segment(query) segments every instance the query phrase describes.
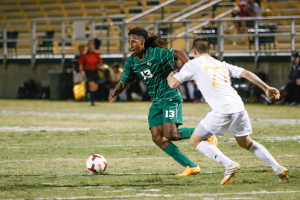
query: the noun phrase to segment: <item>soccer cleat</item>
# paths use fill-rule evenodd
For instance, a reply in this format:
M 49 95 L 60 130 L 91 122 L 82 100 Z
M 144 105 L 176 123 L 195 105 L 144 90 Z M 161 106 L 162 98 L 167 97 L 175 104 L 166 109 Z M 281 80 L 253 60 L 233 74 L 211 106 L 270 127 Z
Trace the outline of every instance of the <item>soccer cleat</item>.
M 237 163 L 233 161 L 232 160 L 232 165 L 228 167 L 225 167 L 224 177 L 222 181 L 221 180 L 221 185 L 224 185 L 231 181 L 232 178 L 235 174 L 240 168 L 240 165 Z
M 282 166 L 279 166 L 279 167 L 276 173 L 278 177 L 280 183 L 281 182 L 283 183 L 288 182 L 288 169 Z
M 207 141 L 216 146 L 217 148 L 218 146 L 218 140 L 216 136 L 214 135 L 213 135 L 207 139 Z
M 180 174 L 176 174 L 176 176 L 183 176 L 194 175 L 199 174 L 201 170 L 198 164 L 196 167 L 191 167 L 187 166 L 184 171 L 185 172 L 183 172 Z

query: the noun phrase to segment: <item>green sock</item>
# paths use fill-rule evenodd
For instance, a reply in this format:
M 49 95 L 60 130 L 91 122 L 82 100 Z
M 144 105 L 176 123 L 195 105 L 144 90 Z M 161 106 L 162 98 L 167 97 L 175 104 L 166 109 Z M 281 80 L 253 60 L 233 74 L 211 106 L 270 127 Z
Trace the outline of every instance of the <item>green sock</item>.
M 186 139 L 190 138 L 190 137 L 194 131 L 196 129 L 194 128 L 180 128 L 179 130 L 181 131 L 182 139 Z
M 176 146 L 172 143 L 170 143 L 165 149 L 164 151 L 169 155 L 175 160 L 183 166 L 185 167 L 187 166 L 191 167 L 195 167 L 198 166 L 194 163 L 188 158 L 179 150 L 177 146 Z

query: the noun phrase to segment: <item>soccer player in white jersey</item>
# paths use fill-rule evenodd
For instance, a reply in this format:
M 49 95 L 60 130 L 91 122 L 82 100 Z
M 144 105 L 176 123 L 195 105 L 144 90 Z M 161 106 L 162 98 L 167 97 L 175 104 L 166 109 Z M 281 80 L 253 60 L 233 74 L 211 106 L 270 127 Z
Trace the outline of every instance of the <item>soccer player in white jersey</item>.
M 225 135 L 228 130 L 233 134 L 238 144 L 242 147 L 251 152 L 258 158 L 271 166 L 276 173 L 280 182 L 286 182 L 288 179 L 288 169 L 278 164 L 278 163 L 264 146 L 253 140 L 248 136 L 252 133 L 252 129 L 248 115 L 243 103 L 240 97 L 237 93 L 231 86 L 230 77 L 239 78 L 245 78 L 258 86 L 265 91 L 266 95 L 271 99 L 280 97 L 278 90 L 269 86 L 251 72 L 244 69 L 215 59 L 209 56 L 209 42 L 207 38 L 199 37 L 193 41 L 193 47 L 194 59 L 187 62 L 179 72 L 171 72 L 168 77 L 168 83 L 171 88 L 178 88 L 183 81 L 195 80 L 205 99 L 212 109 L 200 122 L 194 131 L 190 139 L 190 143 L 199 151 L 209 158 L 224 165 L 225 169 L 224 177 L 221 183 L 223 185 L 228 183 L 240 168 L 239 164 L 233 161 L 223 154 L 217 147 L 206 141 L 211 135 L 216 135 L 221 137 Z

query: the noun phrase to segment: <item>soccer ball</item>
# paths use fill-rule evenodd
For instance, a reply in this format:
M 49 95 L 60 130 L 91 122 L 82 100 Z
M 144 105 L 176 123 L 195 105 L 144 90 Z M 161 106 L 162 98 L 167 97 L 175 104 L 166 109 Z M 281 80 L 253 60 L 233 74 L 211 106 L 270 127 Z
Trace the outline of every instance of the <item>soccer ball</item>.
M 106 170 L 107 164 L 107 163 L 106 159 L 102 156 L 98 154 L 93 154 L 95 155 L 90 156 L 87 161 L 86 163 L 87 167 L 87 169 L 93 173 L 102 173 Z

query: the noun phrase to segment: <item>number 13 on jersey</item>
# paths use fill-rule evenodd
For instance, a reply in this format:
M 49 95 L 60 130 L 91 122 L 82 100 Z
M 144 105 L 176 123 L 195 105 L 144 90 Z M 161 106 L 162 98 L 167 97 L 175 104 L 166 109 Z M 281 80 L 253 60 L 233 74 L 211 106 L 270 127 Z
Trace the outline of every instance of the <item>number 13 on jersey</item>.
M 153 76 L 153 75 L 149 69 L 147 69 L 142 72 L 140 72 L 144 79 L 145 80 L 148 78 L 152 78 Z
M 165 113 L 165 118 L 174 118 L 175 116 L 175 111 L 173 110 L 166 110 Z

